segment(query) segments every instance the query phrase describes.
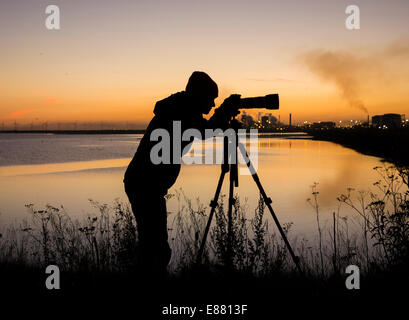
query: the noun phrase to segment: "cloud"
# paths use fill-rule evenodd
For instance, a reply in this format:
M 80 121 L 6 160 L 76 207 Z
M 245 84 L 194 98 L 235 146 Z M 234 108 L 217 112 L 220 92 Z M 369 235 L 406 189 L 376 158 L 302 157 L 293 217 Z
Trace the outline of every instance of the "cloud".
M 32 112 L 36 110 L 33 109 L 23 109 L 25 110 L 20 110 L 12 112 L 2 117 L 0 117 L 2 119 L 8 120 L 9 119 L 17 119 L 22 118 L 27 114 Z
M 385 49 L 384 52 L 384 56 L 386 57 L 390 56 L 391 57 L 409 57 L 409 41 L 407 40 L 400 40 L 402 41 L 397 41 L 392 44 Z
M 46 99 L 41 102 L 41 104 L 46 105 L 55 105 L 59 104 L 59 101 L 55 98 L 50 97 Z
M 270 78 L 272 79 L 264 78 L 247 78 L 246 80 L 252 81 L 263 82 L 303 82 L 305 81 L 296 80 L 281 78 Z

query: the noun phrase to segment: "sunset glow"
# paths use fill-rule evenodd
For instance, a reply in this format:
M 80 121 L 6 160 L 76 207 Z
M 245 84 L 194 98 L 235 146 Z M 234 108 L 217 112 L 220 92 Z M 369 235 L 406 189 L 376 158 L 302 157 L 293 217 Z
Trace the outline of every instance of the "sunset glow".
M 14 0 L 0 3 L 0 36 L 2 40 L 2 70 L 0 74 L 0 122 L 8 124 L 47 121 L 54 122 L 131 121 L 143 129 L 152 116 L 153 107 L 156 101 L 183 89 L 191 72 L 195 70 L 204 70 L 219 84 L 220 94 L 216 102 L 217 106 L 231 93 L 253 96 L 276 92 L 280 94 L 281 109 L 272 113 L 286 119 L 292 113 L 294 122 L 328 120 L 365 119 L 367 115 L 362 108 L 354 107 L 340 83 L 352 81 L 355 99 L 360 100 L 370 115 L 388 113 L 409 114 L 409 36 L 407 20 L 409 13 L 409 3 L 403 0 L 383 1 L 355 1 L 361 8 L 361 30 L 350 31 L 345 28 L 345 11 L 348 1 L 259 1 L 255 3 L 248 1 L 87 1 L 52 1 L 61 9 L 61 29 L 50 31 L 44 27 L 46 1 L 30 1 Z M 326 63 L 335 63 L 324 71 L 319 64 L 325 54 L 333 55 Z M 341 78 L 334 77 L 335 70 L 342 71 Z

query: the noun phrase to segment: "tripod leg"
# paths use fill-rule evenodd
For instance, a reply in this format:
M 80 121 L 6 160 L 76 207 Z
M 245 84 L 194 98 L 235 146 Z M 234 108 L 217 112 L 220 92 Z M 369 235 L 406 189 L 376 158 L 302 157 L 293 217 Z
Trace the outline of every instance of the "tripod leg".
M 232 254 L 233 232 L 232 223 L 233 225 L 233 220 L 232 213 L 235 200 L 234 197 L 234 188 L 237 180 L 234 172 L 238 171 L 237 170 L 237 165 L 233 164 L 232 164 L 230 169 L 229 190 L 228 211 L 228 229 L 227 250 L 227 266 L 232 266 Z
M 272 201 L 267 195 L 265 191 L 253 166 L 245 148 L 241 143 L 238 143 L 238 146 L 244 158 L 252 176 L 262 196 L 264 201 L 270 212 L 274 220 L 282 238 L 285 243 L 290 254 L 300 274 L 303 274 L 299 263 L 299 259 L 294 253 L 285 233 L 282 228 L 276 215 L 271 205 Z
M 229 189 L 228 212 L 228 229 L 227 250 L 226 263 L 228 267 L 232 267 L 233 263 L 232 259 L 233 255 L 233 219 L 232 215 L 233 211 L 233 207 L 235 203 L 234 194 L 234 188 L 238 186 L 238 167 L 237 162 L 238 164 L 237 149 L 236 144 L 238 140 L 237 130 L 235 130 L 234 140 L 229 140 L 229 145 L 235 146 L 233 150 L 230 150 L 231 154 L 230 174 L 229 179 Z
M 222 166 L 222 170 L 220 175 L 218 183 L 214 197 L 210 204 L 211 209 L 207 223 L 204 234 L 202 239 L 200 248 L 197 257 L 197 263 L 199 264 L 201 261 L 205 246 L 207 237 L 216 207 L 217 207 L 218 200 L 223 182 L 225 176 L 229 169 L 228 164 L 227 166 L 223 164 Z

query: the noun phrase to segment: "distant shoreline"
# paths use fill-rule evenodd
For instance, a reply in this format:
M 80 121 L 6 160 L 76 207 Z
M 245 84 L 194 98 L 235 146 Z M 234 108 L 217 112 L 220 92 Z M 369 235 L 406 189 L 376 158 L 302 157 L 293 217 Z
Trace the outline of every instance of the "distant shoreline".
M 322 130 L 311 130 L 307 132 L 312 136 L 314 140 L 319 140 L 333 142 L 352 149 L 366 155 L 376 156 L 381 158 L 398 166 L 409 167 L 409 148 L 407 147 L 409 144 L 409 128 L 403 128 L 392 130 L 386 130 L 371 128 L 354 128 L 342 129 L 338 128 Z
M 16 130 L 8 130 L 0 131 L 0 134 L 4 133 L 11 134 L 9 133 L 18 134 L 28 134 L 26 133 L 33 134 L 144 134 L 146 131 L 146 129 L 138 129 L 136 130 Z M 296 130 L 279 130 L 281 131 L 273 130 L 258 130 L 258 133 L 263 135 L 265 137 L 279 136 L 285 134 L 294 134 L 294 136 L 303 136 L 308 134 L 304 131 Z M 250 133 L 247 131 L 248 135 Z
M 14 131 L 16 130 L 10 130 L 0 131 L 0 135 L 2 133 L 11 133 L 18 134 L 22 133 L 39 134 L 144 134 L 146 130 L 145 129 L 141 129 L 139 130 L 20 130 Z
M 64 134 L 71 135 L 100 135 L 107 134 L 105 135 L 126 134 L 144 134 L 147 130 L 49 130 L 45 131 L 33 130 L 22 130 L 16 131 L 10 130 L 8 131 L 0 131 L 0 133 L 7 134 L 51 134 L 60 135 Z M 313 137 L 306 132 L 296 131 L 267 131 L 259 131 L 259 137 L 266 138 L 275 138 L 298 139 L 313 139 Z M 247 136 L 249 136 L 251 132 L 247 132 Z

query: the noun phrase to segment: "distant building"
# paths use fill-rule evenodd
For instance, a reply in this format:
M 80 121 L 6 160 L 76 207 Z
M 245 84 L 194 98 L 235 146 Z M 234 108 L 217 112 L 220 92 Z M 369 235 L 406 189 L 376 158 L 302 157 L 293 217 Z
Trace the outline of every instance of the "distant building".
M 328 121 L 326 122 L 317 122 L 313 123 L 311 127 L 314 129 L 330 129 L 335 128 L 336 124 L 337 123 L 333 122 Z
M 261 119 L 261 123 L 264 128 L 268 128 L 269 126 L 269 117 L 267 116 L 262 116 Z
M 247 115 L 244 111 L 241 117 L 241 122 L 242 122 L 244 126 L 249 128 L 250 127 L 254 124 L 254 122 L 253 118 L 249 115 Z
M 383 116 L 381 115 L 377 115 L 372 117 L 372 126 L 375 127 L 381 127 L 383 122 Z
M 277 118 L 270 113 L 268 114 L 267 114 L 269 118 L 270 124 L 275 127 L 276 125 L 277 127 L 278 122 Z
M 388 113 L 390 114 L 379 115 L 373 116 L 372 119 L 372 127 L 379 128 L 398 128 L 402 126 L 402 116 L 399 114 Z

